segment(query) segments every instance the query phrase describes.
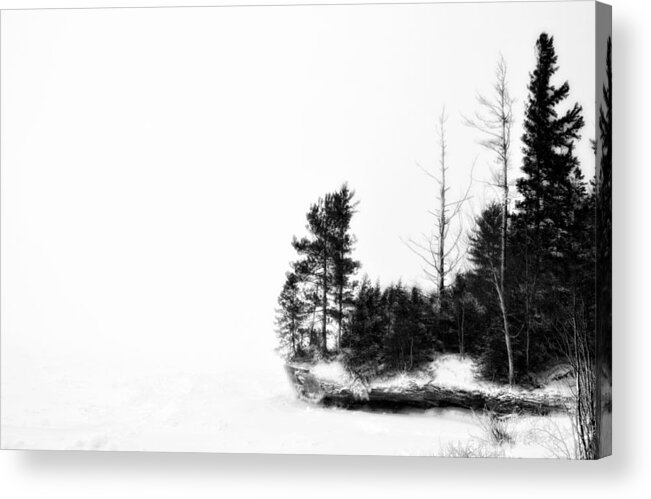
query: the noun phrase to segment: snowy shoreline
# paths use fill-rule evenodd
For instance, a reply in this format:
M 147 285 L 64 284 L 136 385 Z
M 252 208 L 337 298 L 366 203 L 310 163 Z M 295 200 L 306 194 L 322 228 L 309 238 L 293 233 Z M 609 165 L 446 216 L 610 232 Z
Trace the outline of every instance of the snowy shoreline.
M 572 401 L 572 395 L 568 382 L 551 382 L 543 388 L 527 389 L 516 386 L 512 387 L 482 380 L 477 375 L 477 367 L 471 358 L 451 354 L 439 355 L 427 368 L 409 373 L 399 373 L 364 381 L 355 376 L 336 360 L 314 364 L 300 363 L 287 363 L 286 370 L 291 382 L 300 397 L 306 401 L 352 408 L 407 409 L 412 408 L 427 409 L 437 407 L 454 407 L 473 410 L 488 410 L 501 413 L 524 412 L 535 414 L 546 414 L 554 412 L 566 412 Z

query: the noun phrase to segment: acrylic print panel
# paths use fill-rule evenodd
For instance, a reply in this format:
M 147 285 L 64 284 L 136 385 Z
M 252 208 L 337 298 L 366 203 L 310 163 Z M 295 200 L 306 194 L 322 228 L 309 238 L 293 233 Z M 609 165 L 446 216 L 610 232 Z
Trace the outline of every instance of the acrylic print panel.
M 609 18 L 596 34 L 598 11 L 594 2 L 57 10 L 4 10 L 1 14 L 2 183 L 1 445 L 5 449 L 52 449 L 593 458 L 609 453 L 609 336 L 595 337 L 594 139 L 599 159 L 599 231 L 609 235 L 610 101 L 602 97 Z M 608 280 L 600 283 L 598 304 L 609 302 Z M 600 251 L 600 265 L 609 268 L 609 238 Z M 602 315 L 599 332 L 610 330 L 609 315 Z

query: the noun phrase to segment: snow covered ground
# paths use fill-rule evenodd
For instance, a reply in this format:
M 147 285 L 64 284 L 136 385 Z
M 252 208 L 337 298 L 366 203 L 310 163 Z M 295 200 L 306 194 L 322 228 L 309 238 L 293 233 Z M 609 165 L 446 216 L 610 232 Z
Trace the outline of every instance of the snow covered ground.
M 519 417 L 505 422 L 514 439 L 514 444 L 496 445 L 487 438 L 484 417 L 462 410 L 446 409 L 400 414 L 354 411 L 314 406 L 298 400 L 290 387 L 280 360 L 265 367 L 243 367 L 222 372 L 218 369 L 175 372 L 150 366 L 137 373 L 131 367 L 122 371 L 96 362 L 84 365 L 68 362 L 63 365 L 36 363 L 27 356 L 19 363 L 3 368 L 1 392 L 2 411 L 1 448 L 22 449 L 66 449 L 154 451 L 426 455 L 541 457 L 564 457 L 563 444 L 571 445 L 570 421 L 566 416 L 540 417 Z M 323 366 L 333 377 L 342 375 L 336 366 Z M 452 376 L 452 372 L 441 371 L 441 376 Z
M 373 380 L 370 385 L 375 388 L 406 388 L 410 386 L 422 386 L 432 383 L 438 386 L 453 389 L 478 390 L 488 393 L 503 392 L 507 391 L 515 393 L 527 391 L 519 386 L 512 387 L 480 379 L 475 361 L 469 356 L 462 357 L 457 354 L 440 354 L 431 362 L 420 370 L 408 373 L 404 372 L 381 377 Z M 341 363 L 337 361 L 321 362 L 310 368 L 311 372 L 320 379 L 344 385 L 354 381 Z M 538 393 L 571 397 L 571 385 L 567 378 L 548 382 L 544 387 L 537 389 Z

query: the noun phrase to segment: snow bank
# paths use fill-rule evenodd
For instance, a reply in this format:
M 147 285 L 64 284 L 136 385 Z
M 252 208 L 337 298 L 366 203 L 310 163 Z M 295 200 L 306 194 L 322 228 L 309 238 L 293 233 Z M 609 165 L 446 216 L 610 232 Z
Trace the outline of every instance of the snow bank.
M 397 390 L 411 388 L 418 388 L 429 384 L 448 389 L 459 389 L 471 391 L 478 391 L 489 394 L 506 393 L 514 394 L 523 393 L 530 393 L 531 391 L 518 386 L 514 387 L 480 379 L 479 366 L 475 360 L 467 356 L 462 357 L 458 354 L 441 354 L 428 365 L 419 371 L 398 373 L 393 375 L 379 378 L 371 382 L 371 388 L 393 389 Z M 533 391 L 542 394 L 552 396 L 570 396 L 572 392 L 572 380 L 568 378 L 551 380 L 545 387 Z
M 353 380 L 349 373 L 340 361 L 335 360 L 330 362 L 321 361 L 309 369 L 314 376 L 324 381 L 344 385 L 350 384 Z
M 477 365 L 471 358 L 453 354 L 443 354 L 438 357 L 422 370 L 413 372 L 402 372 L 391 376 L 378 378 L 370 384 L 375 388 L 412 388 L 432 384 L 446 388 L 474 389 L 485 388 L 487 384 L 477 379 Z
M 433 382 L 437 385 L 452 388 L 475 388 L 479 383 L 477 376 L 478 367 L 474 361 L 468 357 L 463 357 L 453 354 L 445 354 L 440 356 L 430 364 L 429 369 L 433 376 Z

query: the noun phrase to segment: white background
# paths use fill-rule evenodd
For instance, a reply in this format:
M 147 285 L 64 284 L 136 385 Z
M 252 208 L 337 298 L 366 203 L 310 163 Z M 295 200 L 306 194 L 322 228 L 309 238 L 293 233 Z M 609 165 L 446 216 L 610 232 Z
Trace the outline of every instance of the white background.
M 98 366 L 119 358 L 120 370 L 141 369 L 148 358 L 167 370 L 203 367 L 230 370 L 244 358 L 253 366 L 273 362 L 273 322 L 276 299 L 293 253 L 291 235 L 303 235 L 307 208 L 316 198 L 348 181 L 360 201 L 352 228 L 358 239 L 355 254 L 372 280 L 413 282 L 423 275 L 421 261 L 400 241 L 429 231 L 436 186 L 415 164 L 434 170 L 437 159 L 437 115 L 445 105 L 449 202 L 461 196 L 475 162 L 472 202 L 484 207 L 492 192 L 486 185 L 493 160 L 477 143 L 477 134 L 462 125 L 462 114 L 473 115 L 477 92 L 489 93 L 500 52 L 509 64 L 509 86 L 516 101 L 512 151 L 513 177 L 519 170 L 523 110 L 529 73 L 535 65 L 534 40 L 543 29 L 554 35 L 560 70 L 555 81 L 569 80 L 572 99 L 583 105 L 586 124 L 577 152 L 587 179 L 593 176 L 594 101 L 593 10 L 583 1 L 566 6 L 537 4 L 299 7 L 199 9 L 119 9 L 4 11 L 2 17 L 2 137 L 3 375 L 26 379 L 45 356 Z
M 500 497 L 507 493 L 527 493 L 528 497 L 607 496 L 626 493 L 640 495 L 633 487 L 648 487 L 646 475 L 649 438 L 645 425 L 648 407 L 645 397 L 635 397 L 646 392 L 645 353 L 651 349 L 643 324 L 647 299 L 642 283 L 647 280 L 644 237 L 648 226 L 642 204 L 647 172 L 640 163 L 645 142 L 643 114 L 648 111 L 648 102 L 642 91 L 649 74 L 645 55 L 649 47 L 641 4 L 615 2 L 613 28 L 616 89 L 616 126 L 615 223 L 615 400 L 614 458 L 597 463 L 574 463 L 511 461 L 456 461 L 436 459 L 352 458 L 319 457 L 87 453 L 35 453 L 3 452 L 0 456 L 0 487 L 12 497 L 46 495 L 50 497 L 85 497 L 91 494 L 102 497 L 156 495 L 164 497 L 211 495 L 269 494 L 325 497 L 335 494 L 360 494 L 391 497 L 408 491 L 413 494 L 459 494 L 458 487 L 467 495 Z M 17 5 L 2 1 L 3 8 Z

